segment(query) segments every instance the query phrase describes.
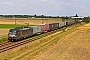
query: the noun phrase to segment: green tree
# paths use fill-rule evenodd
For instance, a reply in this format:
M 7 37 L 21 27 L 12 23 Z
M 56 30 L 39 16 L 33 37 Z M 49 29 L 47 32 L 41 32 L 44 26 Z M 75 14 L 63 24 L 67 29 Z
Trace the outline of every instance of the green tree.
M 84 21 L 87 23 L 89 23 L 90 21 L 90 17 L 84 17 Z

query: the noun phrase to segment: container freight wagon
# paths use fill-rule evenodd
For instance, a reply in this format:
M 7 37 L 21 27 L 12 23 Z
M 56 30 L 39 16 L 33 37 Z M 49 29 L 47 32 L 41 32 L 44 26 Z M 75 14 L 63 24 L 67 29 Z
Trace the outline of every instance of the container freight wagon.
M 49 23 L 49 28 L 50 30 L 48 31 L 54 30 L 54 24 L 52 22 L 50 25 Z
M 59 23 L 51 23 L 50 25 L 49 23 L 49 28 L 50 30 L 54 30 L 58 28 L 59 28 Z
M 59 24 L 59 28 L 64 27 L 66 23 L 64 22 L 60 22 Z
M 41 27 L 39 26 L 30 26 L 33 30 L 33 35 L 40 34 L 41 30 Z
M 49 28 L 49 24 L 42 24 L 40 25 L 39 25 L 41 29 L 41 33 L 42 33 L 46 32 L 50 30 Z
M 67 27 L 68 26 L 72 25 L 72 23 L 70 22 L 66 22 Z
M 41 29 L 41 33 L 45 32 L 45 24 L 41 24 L 39 25 Z
M 45 32 L 50 31 L 49 24 L 45 24 L 45 31 L 47 31 Z
M 69 26 L 75 24 L 75 21 L 70 21 L 65 23 L 67 24 L 65 25 Z
M 58 29 L 59 27 L 59 23 L 53 23 L 53 25 L 54 29 Z
M 22 39 L 25 38 L 29 37 L 33 35 L 33 29 L 31 28 L 20 28 L 16 29 L 10 29 L 8 35 L 8 40 L 11 41 L 17 41 Z

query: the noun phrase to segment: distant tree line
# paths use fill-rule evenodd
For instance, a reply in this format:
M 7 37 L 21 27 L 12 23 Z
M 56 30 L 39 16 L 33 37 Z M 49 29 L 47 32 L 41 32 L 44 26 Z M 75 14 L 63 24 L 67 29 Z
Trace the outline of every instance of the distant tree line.
M 50 16 L 38 15 L 34 14 L 36 15 L 0 15 L 0 18 L 57 18 L 68 19 L 72 17 L 78 17 L 77 13 L 75 16 L 67 17 L 69 16 L 61 16 L 63 17 L 57 16 Z
M 0 18 L 61 18 L 63 21 L 66 20 L 70 19 L 72 17 L 80 17 L 76 14 L 75 16 L 69 16 L 71 17 L 65 16 L 60 16 L 62 17 L 58 16 L 48 16 L 42 15 L 38 15 L 34 14 L 36 15 L 0 15 Z M 84 21 L 87 23 L 89 23 L 90 21 L 90 17 L 84 17 Z
M 39 16 L 35 14 L 36 15 L 0 15 L 0 18 L 61 18 L 58 16 L 49 16 L 39 15 Z
M 72 17 L 65 16 L 59 17 L 61 16 L 48 16 L 42 15 L 38 15 L 34 14 L 36 15 L 0 15 L 0 18 L 57 18 L 68 19 Z

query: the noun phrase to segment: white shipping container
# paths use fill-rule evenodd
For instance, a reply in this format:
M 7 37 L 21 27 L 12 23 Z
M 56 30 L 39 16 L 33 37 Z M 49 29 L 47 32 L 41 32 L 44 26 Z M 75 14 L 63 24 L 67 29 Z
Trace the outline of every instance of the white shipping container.
M 29 27 L 33 28 L 33 34 L 37 34 L 41 32 L 41 27 L 39 26 L 31 26 Z
M 63 27 L 65 24 L 65 22 L 60 22 L 59 25 L 59 27 Z

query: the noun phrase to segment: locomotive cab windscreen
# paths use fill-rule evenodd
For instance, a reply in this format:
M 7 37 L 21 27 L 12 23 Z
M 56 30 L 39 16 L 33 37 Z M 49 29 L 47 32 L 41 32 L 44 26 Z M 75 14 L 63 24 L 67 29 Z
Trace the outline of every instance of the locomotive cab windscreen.
M 9 38 L 16 38 L 16 30 L 14 29 L 10 29 L 8 35 Z
M 10 29 L 9 31 L 9 35 L 16 35 L 16 30 L 14 29 Z

